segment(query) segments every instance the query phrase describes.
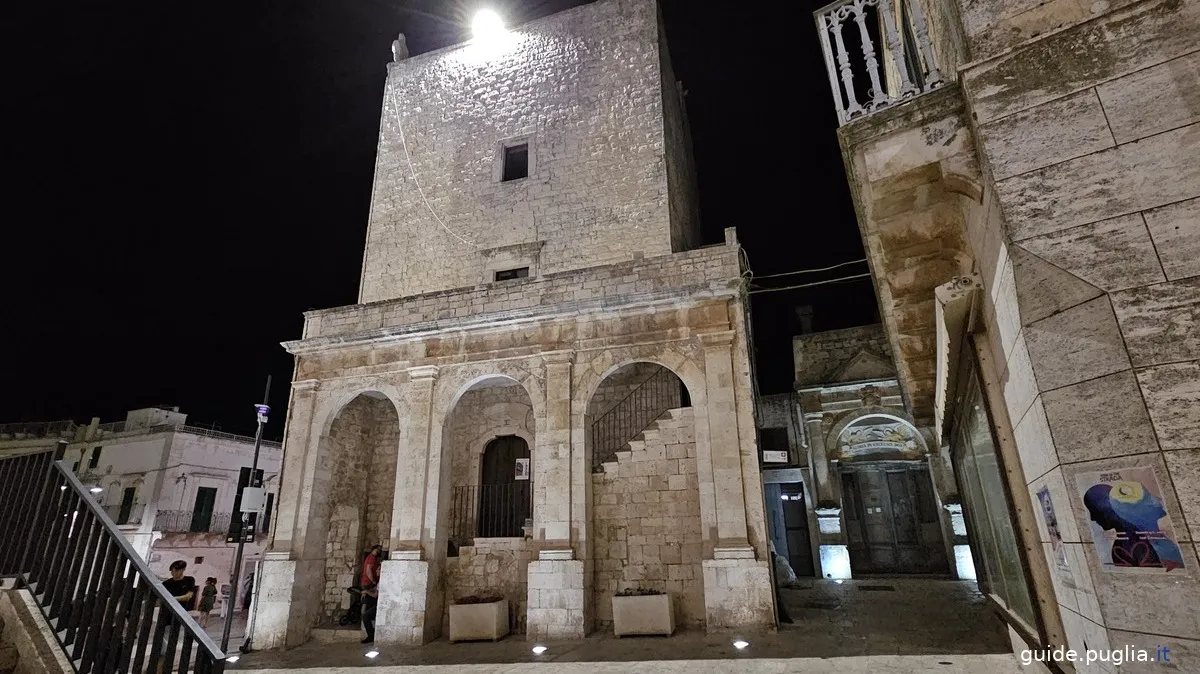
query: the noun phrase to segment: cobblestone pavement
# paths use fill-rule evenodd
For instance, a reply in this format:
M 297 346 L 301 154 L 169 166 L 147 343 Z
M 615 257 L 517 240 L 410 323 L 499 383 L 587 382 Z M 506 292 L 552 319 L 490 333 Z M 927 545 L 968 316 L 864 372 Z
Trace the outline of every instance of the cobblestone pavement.
M 259 672 L 303 669 L 308 674 L 332 674 L 362 667 L 393 669 L 419 667 L 421 672 L 508 672 L 528 669 L 594 673 L 636 670 L 690 673 L 740 671 L 771 672 L 1017 672 L 1006 629 L 972 582 L 908 578 L 845 581 L 808 580 L 783 591 L 783 602 L 794 623 L 781 625 L 777 632 L 758 634 L 680 632 L 670 638 L 653 637 L 616 639 L 609 635 L 594 635 L 578 641 L 545 642 L 546 652 L 536 656 L 524 635 L 513 635 L 499 642 L 449 644 L 444 639 L 421 647 L 363 646 L 356 642 L 357 632 L 350 630 L 327 635 L 337 642 L 313 643 L 286 651 L 250 653 L 229 666 L 228 671 Z M 738 651 L 732 643 L 741 637 L 750 645 Z M 371 649 L 379 652 L 374 658 L 365 657 Z

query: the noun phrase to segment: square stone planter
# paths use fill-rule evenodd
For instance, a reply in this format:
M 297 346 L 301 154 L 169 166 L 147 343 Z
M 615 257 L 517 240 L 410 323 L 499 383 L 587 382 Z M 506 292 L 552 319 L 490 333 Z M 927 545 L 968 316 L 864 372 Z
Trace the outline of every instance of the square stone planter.
M 617 637 L 633 635 L 656 635 L 669 636 L 673 634 L 675 627 L 672 602 L 669 593 L 658 595 L 634 596 L 616 596 L 612 597 L 614 628 L 614 633 Z
M 498 640 L 509 634 L 509 608 L 507 598 L 496 602 L 476 604 L 454 604 L 449 607 L 449 641 L 453 643 L 461 641 Z

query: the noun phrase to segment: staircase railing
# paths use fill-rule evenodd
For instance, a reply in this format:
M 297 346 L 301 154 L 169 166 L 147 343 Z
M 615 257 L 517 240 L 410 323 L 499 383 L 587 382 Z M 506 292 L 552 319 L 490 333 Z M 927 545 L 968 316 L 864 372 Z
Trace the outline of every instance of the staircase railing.
M 592 422 L 590 430 L 593 457 L 592 466 L 593 472 L 602 472 L 604 463 L 613 460 L 616 453 L 668 410 L 691 405 L 686 390 L 677 375 L 667 368 L 660 366 L 656 371 L 603 414 Z
M 225 670 L 225 657 L 218 647 L 163 586 L 95 500 L 61 460 L 67 443 L 61 442 L 55 451 L 0 460 L 0 575 L 16 577 L 18 587 L 28 588 L 44 614 L 64 652 L 80 674 L 162 672 L 195 672 L 199 674 L 219 674 Z

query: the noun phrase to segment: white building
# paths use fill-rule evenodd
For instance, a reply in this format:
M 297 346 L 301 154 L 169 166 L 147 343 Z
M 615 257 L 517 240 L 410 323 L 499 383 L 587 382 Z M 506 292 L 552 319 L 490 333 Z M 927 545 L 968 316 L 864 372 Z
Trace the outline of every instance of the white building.
M 101 424 L 97 417 L 84 427 L 71 421 L 0 425 L 0 456 L 51 449 L 60 439 L 69 442 L 65 458 L 83 483 L 91 487 L 98 502 L 156 573 L 166 578 L 170 563 L 180 559 L 188 563 L 188 573 L 202 583 L 207 576 L 217 577 L 219 586 L 229 582 L 236 549 L 229 527 L 239 488 L 247 483 L 253 456 L 253 439 L 186 424 L 187 416 L 176 407 L 156 407 L 129 411 L 124 421 Z M 262 441 L 258 464 L 259 476 L 269 493 L 265 522 L 271 522 L 278 485 L 281 451 L 279 442 Z M 243 580 L 258 559 L 268 532 L 256 521 L 254 541 L 245 546 Z

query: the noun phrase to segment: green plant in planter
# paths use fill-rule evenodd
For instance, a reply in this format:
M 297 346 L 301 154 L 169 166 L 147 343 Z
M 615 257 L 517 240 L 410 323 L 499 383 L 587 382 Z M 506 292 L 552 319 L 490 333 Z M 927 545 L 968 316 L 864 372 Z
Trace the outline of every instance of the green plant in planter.
M 829 500 L 821 500 L 816 504 L 816 509 L 821 510 L 838 509 L 841 507 L 839 503 L 835 501 Z
M 642 596 L 652 596 L 666 594 L 662 591 L 653 589 L 638 587 L 640 588 L 628 588 L 618 591 L 615 596 L 621 597 Z
M 468 605 L 494 603 L 503 600 L 503 596 L 496 594 L 481 594 L 477 595 L 472 595 L 460 598 L 454 602 L 458 605 Z

